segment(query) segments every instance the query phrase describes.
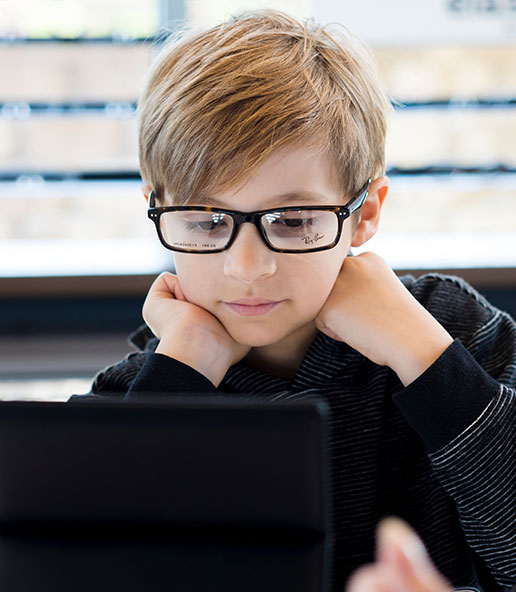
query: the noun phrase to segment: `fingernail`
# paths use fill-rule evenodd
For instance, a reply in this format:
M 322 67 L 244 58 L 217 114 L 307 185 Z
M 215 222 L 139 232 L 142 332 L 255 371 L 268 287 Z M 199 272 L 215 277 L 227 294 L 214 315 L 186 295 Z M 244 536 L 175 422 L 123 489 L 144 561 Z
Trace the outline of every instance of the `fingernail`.
M 397 518 L 389 517 L 381 521 L 378 527 L 378 537 L 382 540 L 382 544 L 398 546 L 402 552 L 410 563 L 416 567 L 429 564 L 429 557 L 424 545 L 420 539 L 412 529 L 407 526 L 405 522 Z

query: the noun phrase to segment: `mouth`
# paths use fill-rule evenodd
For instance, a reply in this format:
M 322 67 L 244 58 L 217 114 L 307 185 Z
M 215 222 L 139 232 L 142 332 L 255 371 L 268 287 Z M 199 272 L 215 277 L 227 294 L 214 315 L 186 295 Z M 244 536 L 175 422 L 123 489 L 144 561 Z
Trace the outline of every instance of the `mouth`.
M 267 313 L 281 304 L 285 300 L 277 301 L 273 301 L 261 298 L 246 298 L 230 302 L 224 302 L 232 311 L 241 316 L 253 316 L 262 315 Z

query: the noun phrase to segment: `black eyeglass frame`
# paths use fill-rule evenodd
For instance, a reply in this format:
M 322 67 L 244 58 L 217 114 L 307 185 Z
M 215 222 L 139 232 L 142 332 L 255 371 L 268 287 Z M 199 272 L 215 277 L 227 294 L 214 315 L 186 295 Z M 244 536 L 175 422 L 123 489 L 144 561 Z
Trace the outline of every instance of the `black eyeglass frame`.
M 301 206 L 291 206 L 280 208 L 273 208 L 259 211 L 249 212 L 238 211 L 209 206 L 155 206 L 155 191 L 151 190 L 148 200 L 148 217 L 155 223 L 159 239 L 163 246 L 168 249 L 177 252 L 200 254 L 211 254 L 225 251 L 230 248 L 236 237 L 240 225 L 247 222 L 254 224 L 261 238 L 268 248 L 275 252 L 282 253 L 304 253 L 321 251 L 331 249 L 337 245 L 341 237 L 343 222 L 362 206 L 367 196 L 371 179 L 368 181 L 350 201 L 343 206 L 329 205 Z M 279 249 L 270 243 L 261 225 L 261 219 L 264 215 L 277 212 L 294 211 L 300 210 L 321 210 L 334 212 L 338 221 L 338 230 L 335 240 L 328 245 L 304 249 Z M 223 248 L 208 250 L 198 250 L 173 247 L 165 241 L 161 231 L 160 218 L 162 214 L 173 211 L 200 211 L 222 213 L 232 217 L 234 226 L 226 244 Z

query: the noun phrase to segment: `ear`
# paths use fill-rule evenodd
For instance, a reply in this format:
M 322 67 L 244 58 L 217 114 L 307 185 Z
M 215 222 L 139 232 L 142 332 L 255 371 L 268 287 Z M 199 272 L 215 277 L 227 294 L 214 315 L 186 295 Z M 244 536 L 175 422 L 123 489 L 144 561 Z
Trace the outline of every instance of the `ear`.
M 141 187 L 142 192 L 146 200 L 148 201 L 149 197 L 149 195 L 152 189 L 151 186 L 145 183 L 143 183 Z
M 375 179 L 370 183 L 368 194 L 360 210 L 360 220 L 352 237 L 351 246 L 358 247 L 368 241 L 376 232 L 379 224 L 381 209 L 389 188 L 389 180 L 387 176 L 383 176 Z

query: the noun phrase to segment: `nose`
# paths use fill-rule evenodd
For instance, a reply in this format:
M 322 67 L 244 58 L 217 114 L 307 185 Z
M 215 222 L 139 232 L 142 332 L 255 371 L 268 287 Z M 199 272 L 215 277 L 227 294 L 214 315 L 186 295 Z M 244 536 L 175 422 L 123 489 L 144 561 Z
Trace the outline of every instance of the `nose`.
M 225 252 L 224 269 L 225 276 L 234 278 L 243 283 L 250 284 L 259 279 L 264 279 L 272 275 L 276 272 L 276 264 L 275 253 L 268 248 L 264 243 L 261 238 L 256 227 L 250 223 L 244 223 L 240 227 L 237 235 L 231 247 Z

